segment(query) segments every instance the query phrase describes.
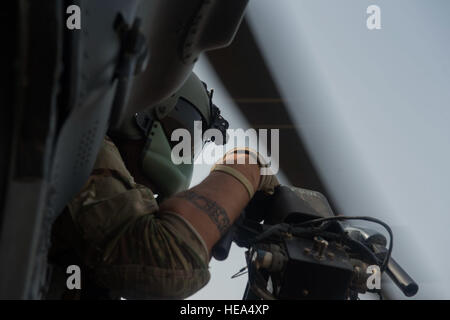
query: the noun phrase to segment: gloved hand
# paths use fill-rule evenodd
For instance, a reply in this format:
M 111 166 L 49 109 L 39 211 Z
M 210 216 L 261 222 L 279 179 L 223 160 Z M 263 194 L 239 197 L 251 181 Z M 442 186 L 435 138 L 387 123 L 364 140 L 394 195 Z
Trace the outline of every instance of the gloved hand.
M 280 185 L 280 184 L 276 176 L 277 175 L 269 174 L 271 175 L 264 174 L 266 175 L 260 175 L 260 182 L 257 191 L 262 191 L 266 193 L 271 195 L 274 193 L 274 189 L 278 186 Z
M 273 194 L 275 187 L 280 185 L 276 176 L 272 174 L 265 159 L 258 153 L 248 148 L 236 148 L 227 152 L 222 159 L 217 162 L 213 167 L 211 171 L 219 171 L 227 173 L 231 175 L 243 184 L 247 190 L 249 194 L 250 198 L 252 198 L 255 192 L 253 186 L 248 179 L 243 173 L 227 164 L 227 159 L 234 159 L 234 157 L 230 157 L 230 155 L 237 154 L 248 154 L 251 159 L 249 163 L 252 164 L 258 164 L 260 171 L 260 177 L 258 186 L 256 191 L 262 191 L 268 194 Z

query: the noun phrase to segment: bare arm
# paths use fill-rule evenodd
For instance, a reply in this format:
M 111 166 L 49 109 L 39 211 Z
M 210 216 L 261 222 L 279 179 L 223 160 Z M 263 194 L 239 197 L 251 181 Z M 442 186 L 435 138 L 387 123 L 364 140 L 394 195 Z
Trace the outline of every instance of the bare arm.
M 184 217 L 197 231 L 203 239 L 210 253 L 215 244 L 228 229 L 238 217 L 249 201 L 249 196 L 247 191 L 243 185 L 237 180 L 228 174 L 214 171 L 201 183 L 195 187 L 175 195 L 161 204 L 160 211 L 169 211 L 177 213 Z M 230 157 L 246 157 L 246 164 L 232 164 L 228 165 L 238 170 L 247 177 L 256 191 L 260 179 L 258 164 L 248 164 L 248 155 L 240 154 L 238 155 L 234 154 Z

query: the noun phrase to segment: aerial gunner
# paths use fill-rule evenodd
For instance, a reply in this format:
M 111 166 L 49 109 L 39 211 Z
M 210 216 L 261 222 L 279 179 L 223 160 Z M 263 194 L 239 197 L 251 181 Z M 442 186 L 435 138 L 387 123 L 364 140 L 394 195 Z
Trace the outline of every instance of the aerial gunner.
M 159 104 L 133 116 L 118 129 L 106 136 L 89 179 L 79 193 L 69 204 L 53 226 L 52 247 L 49 257 L 54 267 L 53 277 L 47 299 L 69 298 L 74 299 L 117 299 L 121 297 L 136 299 L 180 299 L 188 297 L 206 285 L 210 278 L 208 267 L 212 249 L 238 217 L 256 191 L 260 190 L 270 193 L 279 183 L 274 175 L 261 175 L 261 168 L 265 163 L 258 154 L 248 149 L 234 149 L 228 152 L 201 183 L 189 189 L 194 161 L 176 165 L 171 161 L 172 132 L 181 127 L 193 133 L 195 121 L 201 121 L 204 129 L 216 128 L 225 135 L 228 124 L 212 101 L 212 94 L 193 72 L 182 87 L 173 95 Z M 65 270 L 69 264 L 81 266 L 82 278 L 82 290 L 67 290 Z M 192 161 L 197 157 L 206 141 L 192 139 Z

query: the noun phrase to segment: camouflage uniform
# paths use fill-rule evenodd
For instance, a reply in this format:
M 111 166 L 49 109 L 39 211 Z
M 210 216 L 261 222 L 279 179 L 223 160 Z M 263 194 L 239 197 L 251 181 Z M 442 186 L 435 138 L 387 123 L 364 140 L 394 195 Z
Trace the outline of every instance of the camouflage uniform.
M 210 275 L 208 269 L 209 255 L 203 240 L 188 222 L 178 214 L 158 211 L 158 205 L 151 190 L 134 182 L 114 144 L 106 137 L 98 155 L 93 172 L 82 190 L 68 205 L 66 210 L 55 223 L 53 229 L 53 247 L 49 258 L 61 264 L 77 264 L 70 261 L 71 254 L 66 253 L 74 251 L 82 266 L 82 272 L 89 273 L 89 281 L 93 281 L 99 288 L 107 289 L 110 297 L 179 299 L 187 297 L 201 288 L 209 281 Z

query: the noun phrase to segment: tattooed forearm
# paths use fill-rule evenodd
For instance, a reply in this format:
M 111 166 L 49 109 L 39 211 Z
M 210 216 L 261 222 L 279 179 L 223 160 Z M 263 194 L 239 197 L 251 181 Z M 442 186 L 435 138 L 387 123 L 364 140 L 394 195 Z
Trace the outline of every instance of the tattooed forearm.
M 193 191 L 187 190 L 176 195 L 175 197 L 180 198 L 187 200 L 193 204 L 199 209 L 206 213 L 212 221 L 217 227 L 221 235 L 225 234 L 230 225 L 230 220 L 225 210 L 214 201 L 209 199 L 204 196 L 200 195 Z

